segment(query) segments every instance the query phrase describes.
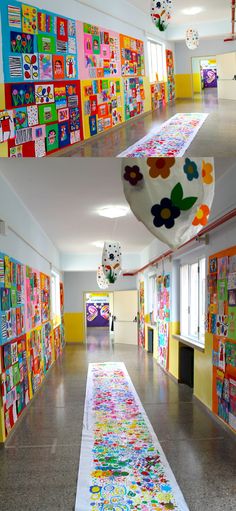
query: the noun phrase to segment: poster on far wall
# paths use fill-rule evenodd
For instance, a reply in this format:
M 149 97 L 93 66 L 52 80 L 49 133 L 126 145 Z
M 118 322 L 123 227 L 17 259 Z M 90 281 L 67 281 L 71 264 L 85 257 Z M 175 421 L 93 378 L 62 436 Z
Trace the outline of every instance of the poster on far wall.
M 204 88 L 216 88 L 217 86 L 217 70 L 215 69 L 209 68 L 211 69 L 203 69 L 203 74 Z
M 86 311 L 87 327 L 109 327 L 109 303 L 107 302 L 102 303 L 94 302 L 88 302 L 90 303 L 86 303 Z

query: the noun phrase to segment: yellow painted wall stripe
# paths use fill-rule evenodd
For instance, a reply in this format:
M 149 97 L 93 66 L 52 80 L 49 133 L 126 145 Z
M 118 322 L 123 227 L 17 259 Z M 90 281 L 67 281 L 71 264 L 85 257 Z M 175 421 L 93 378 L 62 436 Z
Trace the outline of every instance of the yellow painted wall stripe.
M 192 98 L 193 94 L 192 74 L 177 74 L 176 76 L 175 74 L 176 94 L 176 98 Z
M 195 349 L 194 356 L 194 395 L 210 409 L 212 410 L 212 361 L 213 339 L 213 335 L 206 333 L 205 336 L 205 349 L 203 353 Z
M 84 314 L 83 312 L 79 312 L 77 313 L 65 313 L 64 315 L 65 331 L 65 337 L 66 343 L 82 343 L 85 341 L 84 320 Z

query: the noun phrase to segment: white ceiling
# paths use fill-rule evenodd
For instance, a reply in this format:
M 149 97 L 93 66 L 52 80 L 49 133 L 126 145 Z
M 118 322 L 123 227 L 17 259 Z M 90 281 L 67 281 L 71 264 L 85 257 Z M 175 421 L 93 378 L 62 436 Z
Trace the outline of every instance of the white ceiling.
M 205 21 L 210 22 L 218 20 L 223 20 L 230 19 L 231 13 L 231 0 L 173 0 L 172 19 L 170 25 L 178 25 L 185 24 L 189 22 L 191 25 L 191 20 L 195 23 Z M 149 12 L 150 8 L 150 0 L 127 0 L 127 2 L 133 6 L 137 7 L 145 13 Z M 197 15 L 191 16 L 187 16 L 182 13 L 182 10 L 191 7 L 201 7 L 205 10 Z
M 91 243 L 98 240 L 115 239 L 120 241 L 124 253 L 138 253 L 152 241 L 153 237 L 135 217 L 131 212 L 127 217 L 114 220 L 99 217 L 96 212 L 99 207 L 110 205 L 127 205 L 123 192 L 121 177 L 121 167 L 118 159 L 61 159 L 35 160 L 25 159 L 16 163 L 9 160 L 0 160 L 0 170 L 17 194 L 28 208 L 58 249 L 64 254 L 101 254 L 101 249 L 94 247 Z

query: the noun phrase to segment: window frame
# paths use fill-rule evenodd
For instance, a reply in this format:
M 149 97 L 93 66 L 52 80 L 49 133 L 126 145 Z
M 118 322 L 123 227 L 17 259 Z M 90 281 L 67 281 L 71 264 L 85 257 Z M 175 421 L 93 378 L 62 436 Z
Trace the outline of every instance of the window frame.
M 156 74 L 158 74 L 158 82 L 164 82 L 165 80 L 166 73 L 165 60 L 165 44 L 150 37 L 148 37 L 147 45 L 148 53 L 149 74 L 149 78 L 151 83 L 155 83 L 157 81 L 156 78 Z M 151 45 L 155 45 L 155 46 L 160 48 L 161 54 L 161 68 L 158 66 L 155 72 L 153 69 Z M 158 54 L 157 56 L 157 63 L 158 61 Z
M 201 317 L 201 307 L 204 311 L 204 315 L 206 310 L 206 256 L 201 256 L 194 260 L 189 263 L 185 263 L 180 266 L 180 329 L 181 333 L 180 336 L 185 337 L 191 341 L 201 344 L 204 348 L 205 344 L 205 328 L 202 332 L 201 326 L 203 321 Z M 197 313 L 198 317 L 197 321 L 198 325 L 198 336 L 191 335 L 192 314 L 191 307 L 191 290 L 192 286 L 191 277 L 191 270 L 192 266 L 198 264 L 198 300 Z M 182 280 L 182 269 L 187 267 L 188 271 L 188 281 L 187 285 L 188 293 L 187 302 L 188 306 L 187 308 L 188 312 L 187 325 L 187 331 L 183 329 L 183 319 L 186 314 L 186 306 L 183 312 L 183 294 L 186 293 L 186 289 L 183 289 Z M 204 273 L 202 273 L 202 268 L 204 268 Z M 201 288 L 204 281 L 203 290 Z

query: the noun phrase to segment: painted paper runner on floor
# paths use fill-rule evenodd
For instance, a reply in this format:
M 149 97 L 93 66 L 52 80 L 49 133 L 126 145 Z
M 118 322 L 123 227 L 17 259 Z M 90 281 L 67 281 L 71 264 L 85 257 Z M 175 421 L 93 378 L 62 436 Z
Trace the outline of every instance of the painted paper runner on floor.
M 122 153 L 117 156 L 120 157 L 143 157 L 157 157 L 161 156 L 170 157 L 179 157 L 183 156 L 185 152 L 195 137 L 197 133 L 205 121 L 209 114 L 201 113 L 178 113 L 156 129 L 130 147 Z
M 180 511 L 188 511 L 188 508 L 151 425 L 123 363 L 105 363 L 101 364 L 89 364 L 80 463 L 76 503 L 75 511 L 165 511 L 169 510 Z

